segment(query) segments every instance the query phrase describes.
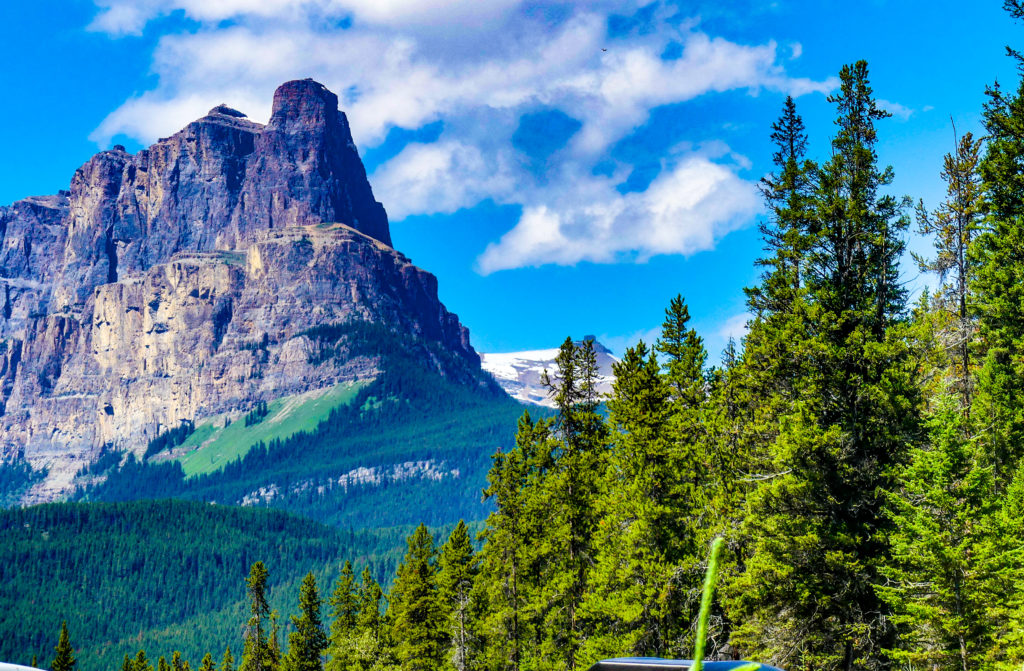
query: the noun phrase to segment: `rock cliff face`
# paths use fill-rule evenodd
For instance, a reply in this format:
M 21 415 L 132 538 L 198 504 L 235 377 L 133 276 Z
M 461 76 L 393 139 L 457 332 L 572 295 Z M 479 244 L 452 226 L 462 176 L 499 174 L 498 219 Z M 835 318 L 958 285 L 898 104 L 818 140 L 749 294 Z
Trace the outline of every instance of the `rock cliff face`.
M 392 249 L 386 213 L 373 196 L 337 97 L 315 81 L 286 82 L 275 93 L 272 117 L 266 126 L 247 120 L 241 113 L 221 105 L 177 134 L 131 156 L 121 147 L 99 153 L 74 174 L 69 192 L 19 201 L 0 212 L 0 460 L 27 459 L 35 468 L 48 467 L 49 476 L 29 494 L 32 501 L 52 499 L 66 491 L 77 469 L 95 458 L 104 444 L 141 453 L 150 439 L 183 421 L 250 407 L 254 402 L 376 375 L 376 362 L 365 358 L 320 360 L 306 330 L 318 326 L 359 320 L 382 324 L 435 343 L 479 366 L 466 330 L 438 301 L 436 279 Z

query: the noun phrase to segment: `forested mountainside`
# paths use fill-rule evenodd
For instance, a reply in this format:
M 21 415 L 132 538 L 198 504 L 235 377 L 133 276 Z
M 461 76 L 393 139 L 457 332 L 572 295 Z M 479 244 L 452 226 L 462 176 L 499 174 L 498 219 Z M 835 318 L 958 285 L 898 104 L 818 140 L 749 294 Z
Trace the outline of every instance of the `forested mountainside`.
M 285 83 L 275 93 L 271 120 L 264 126 L 223 105 L 179 132 L 132 156 L 119 147 L 99 153 L 77 171 L 67 192 L 44 198 L 31 198 L 0 209 L 0 460 L 30 465 L 37 474 L 22 501 L 48 500 L 71 493 L 73 477 L 107 450 L 129 451 L 139 458 L 157 435 L 217 415 L 239 416 L 275 399 L 374 379 L 380 373 L 378 360 L 333 351 L 326 357 L 312 330 L 350 322 L 368 322 L 434 344 L 478 368 L 479 360 L 469 343 L 468 332 L 438 301 L 436 280 L 391 247 L 386 213 L 373 196 L 337 96 L 310 79 Z
M 461 518 L 481 521 L 493 508 L 480 497 L 494 450 L 515 447 L 515 422 L 525 409 L 462 357 L 430 342 L 398 336 L 384 326 L 349 324 L 318 329 L 308 335 L 325 358 L 359 358 L 379 361 L 380 375 L 340 397 L 321 421 L 268 440 L 257 440 L 257 433 L 287 410 L 273 405 L 237 418 L 222 430 L 225 419 L 217 417 L 205 424 L 187 425 L 156 442 L 142 459 L 112 451 L 76 478 L 73 498 L 90 501 L 117 501 L 165 496 L 239 505 L 260 505 L 280 508 L 343 528 L 381 526 L 453 523 Z M 445 378 L 437 375 L 438 366 L 450 372 Z M 534 409 L 541 416 L 551 415 L 547 408 Z M 300 428 L 282 420 L 281 425 Z
M 246 611 L 244 578 L 253 562 L 261 559 L 274 572 L 268 586 L 274 608 L 290 612 L 301 576 L 312 569 L 325 580 L 332 579 L 347 558 L 383 580 L 390 579 L 404 546 L 402 529 L 344 532 L 280 512 L 174 501 L 148 501 L 116 504 L 49 504 L 0 512 L 0 659 L 28 665 L 33 654 L 47 662 L 53 650 L 52 627 L 65 619 L 72 625 L 82 671 L 98 671 L 119 667 L 124 654 L 172 647 L 197 661 L 211 644 L 221 653 L 228 644 L 241 655 L 238 634 Z

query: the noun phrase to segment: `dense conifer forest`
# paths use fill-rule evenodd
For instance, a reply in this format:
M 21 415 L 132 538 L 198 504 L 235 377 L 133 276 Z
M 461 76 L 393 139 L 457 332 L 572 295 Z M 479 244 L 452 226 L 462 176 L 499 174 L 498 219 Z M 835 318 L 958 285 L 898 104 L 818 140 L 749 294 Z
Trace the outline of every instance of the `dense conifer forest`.
M 350 558 L 384 580 L 391 578 L 402 552 L 404 529 L 344 531 L 277 511 L 180 501 L 142 501 L 112 504 L 53 504 L 0 511 L 0 632 L 0 659 L 27 664 L 33 655 L 47 664 L 53 653 L 52 625 L 66 619 L 72 631 L 81 671 L 98 671 L 121 664 L 117 651 L 172 647 L 192 658 L 215 642 L 222 647 L 234 642 L 239 625 L 234 621 L 245 606 L 244 576 L 253 562 L 261 560 L 275 572 L 267 588 L 273 591 L 275 608 L 289 608 L 300 579 L 309 569 L 325 575 L 335 573 L 342 557 Z
M 247 611 L 237 616 L 230 655 L 209 642 L 206 659 L 173 660 L 174 642 L 117 661 L 123 671 L 151 671 L 158 653 L 157 670 L 185 668 L 186 662 L 223 671 L 334 671 L 361 669 L 521 671 L 586 669 L 595 659 L 629 654 L 686 658 L 694 651 L 707 550 L 715 538 L 725 539 L 721 575 L 705 642 L 708 658 L 748 658 L 796 671 L 912 669 L 1020 669 L 1024 661 L 1024 261 L 1024 85 L 989 88 L 982 137 L 959 135 L 937 172 L 949 188 L 943 203 L 917 203 L 892 193 L 893 169 L 879 164 L 876 148 L 888 116 L 873 95 L 865 61 L 841 68 L 833 128 L 806 128 L 791 97 L 771 128 L 775 170 L 760 183 L 767 208 L 761 280 L 747 291 L 750 330 L 741 344 L 731 343 L 714 367 L 681 295 L 667 305 L 660 337 L 625 351 L 610 398 L 598 396 L 593 344 L 567 339 L 546 382 L 558 409 L 554 417 L 520 416 L 513 448 L 494 451 L 483 493 L 488 518 L 478 534 L 462 522 L 438 541 L 425 525 L 413 530 L 393 575 L 383 576 L 353 536 L 331 552 L 347 560 L 325 577 L 321 544 L 305 553 L 301 535 L 285 535 L 269 549 L 243 543 L 216 576 L 241 588 L 246 563 Z M 913 259 L 938 282 L 911 302 L 898 272 L 911 226 L 934 241 L 934 253 Z M 287 627 L 267 598 L 285 559 L 291 576 L 310 571 L 296 587 Z M 820 158 L 808 155 L 809 135 L 829 134 L 832 150 Z M 53 671 L 69 669 L 67 636 L 62 634 Z M 254 452 L 252 466 L 266 468 L 279 445 Z M 25 642 L 19 654 L 50 653 L 35 639 Z M 65 509 L 58 508 L 10 512 L 7 520 Z M 1024 19 L 1024 3 L 1007 0 L 1012 16 Z M 68 619 L 71 640 L 87 625 Z M 88 574 L 71 573 L 87 594 Z M 61 629 L 51 620 L 51 646 Z

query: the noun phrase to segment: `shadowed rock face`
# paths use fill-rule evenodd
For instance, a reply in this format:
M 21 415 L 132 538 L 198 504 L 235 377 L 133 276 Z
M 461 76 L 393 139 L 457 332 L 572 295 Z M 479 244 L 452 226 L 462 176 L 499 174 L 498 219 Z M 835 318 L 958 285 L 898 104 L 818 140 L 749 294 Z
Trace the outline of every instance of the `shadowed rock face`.
M 224 105 L 138 154 L 128 155 L 121 146 L 97 154 L 74 174 L 69 191 L 0 207 L 0 459 L 26 458 L 36 467 L 49 466 L 49 479 L 33 491 L 32 500 L 47 500 L 66 490 L 77 468 L 94 459 L 103 444 L 140 452 L 160 430 L 220 412 L 245 409 L 255 402 L 377 374 L 374 360 L 319 361 L 303 331 L 319 325 L 355 320 L 377 322 L 436 343 L 478 366 L 466 329 L 438 301 L 436 279 L 392 249 L 386 213 L 374 198 L 337 97 L 312 79 L 285 83 L 275 93 L 272 117 L 265 127 Z

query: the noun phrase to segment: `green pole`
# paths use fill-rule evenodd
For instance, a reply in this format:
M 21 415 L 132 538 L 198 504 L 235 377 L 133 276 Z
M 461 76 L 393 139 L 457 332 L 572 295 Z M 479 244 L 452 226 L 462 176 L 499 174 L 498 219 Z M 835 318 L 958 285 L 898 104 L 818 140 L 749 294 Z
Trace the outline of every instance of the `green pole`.
M 703 667 L 704 652 L 706 644 L 707 628 L 718 569 L 719 554 L 724 541 L 723 537 L 717 537 L 712 542 L 705 579 L 699 615 L 698 625 L 693 658 L 694 662 L 693 671 L 701 671 Z

